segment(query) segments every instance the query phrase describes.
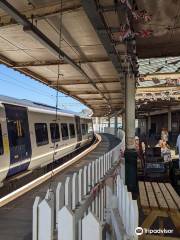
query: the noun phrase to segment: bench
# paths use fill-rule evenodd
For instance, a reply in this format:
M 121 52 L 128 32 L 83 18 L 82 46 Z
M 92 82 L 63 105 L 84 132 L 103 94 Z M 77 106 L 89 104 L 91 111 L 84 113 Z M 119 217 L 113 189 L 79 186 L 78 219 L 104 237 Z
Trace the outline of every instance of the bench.
M 143 211 L 145 216 L 146 216 L 141 226 L 142 228 L 146 228 L 149 229 L 156 220 L 158 217 L 159 219 L 159 228 L 163 230 L 164 220 L 165 218 L 169 217 L 179 233 L 180 229 L 180 198 L 173 188 L 171 184 L 170 183 L 166 183 L 148 182 L 139 181 L 139 187 L 140 205 Z M 160 235 L 153 235 L 153 239 L 160 239 Z M 148 234 L 141 237 L 141 239 L 148 239 Z M 176 239 L 174 238 L 168 237 L 167 239 Z M 163 237 L 164 240 L 167 237 Z

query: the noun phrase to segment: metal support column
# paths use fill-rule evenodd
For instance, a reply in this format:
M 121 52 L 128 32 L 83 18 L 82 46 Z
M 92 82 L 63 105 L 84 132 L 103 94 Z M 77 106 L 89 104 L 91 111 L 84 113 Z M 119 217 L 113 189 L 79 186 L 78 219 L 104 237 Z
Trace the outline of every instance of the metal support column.
M 99 134 L 101 131 L 101 118 L 99 116 L 98 120 L 99 118 Z
M 135 98 L 135 79 L 134 75 L 130 74 L 127 74 L 126 78 L 125 99 L 125 126 L 126 132 L 125 130 L 126 136 L 126 140 L 125 161 L 125 182 L 128 188 L 128 191 L 131 191 L 132 193 L 136 193 L 138 189 L 137 184 L 137 153 L 135 149 Z
M 149 133 L 149 131 L 151 128 L 151 118 L 150 114 L 148 114 L 147 123 L 147 133 Z
M 108 117 L 108 127 L 110 127 L 110 117 Z
M 168 110 L 168 132 L 171 132 L 172 128 L 172 125 L 171 120 L 172 122 L 171 117 L 171 112 L 172 111 Z
M 172 129 L 172 114 L 170 109 L 168 109 L 168 136 L 169 134 L 168 140 L 171 144 L 172 142 L 172 131 L 171 133 Z
M 122 115 L 122 128 L 125 132 L 125 112 L 123 112 Z
M 114 135 L 117 136 L 118 124 L 118 120 L 117 115 L 115 115 L 114 120 Z

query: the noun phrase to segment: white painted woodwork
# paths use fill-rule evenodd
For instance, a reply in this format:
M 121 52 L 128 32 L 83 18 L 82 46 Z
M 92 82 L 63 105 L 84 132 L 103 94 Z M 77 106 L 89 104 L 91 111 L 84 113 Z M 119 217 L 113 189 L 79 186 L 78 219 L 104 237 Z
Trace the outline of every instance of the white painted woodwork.
M 58 240 L 75 240 L 75 225 L 74 216 L 72 212 L 69 208 L 68 206 L 64 206 L 58 213 Z
M 82 240 L 102 240 L 102 227 L 99 220 L 98 219 L 94 214 L 90 212 L 82 221 Z
M 38 240 L 38 228 L 39 214 L 39 210 L 38 205 L 39 205 L 41 200 L 39 196 L 38 195 L 35 199 L 33 206 L 33 219 L 32 232 L 33 238 L 31 239 L 36 240 Z

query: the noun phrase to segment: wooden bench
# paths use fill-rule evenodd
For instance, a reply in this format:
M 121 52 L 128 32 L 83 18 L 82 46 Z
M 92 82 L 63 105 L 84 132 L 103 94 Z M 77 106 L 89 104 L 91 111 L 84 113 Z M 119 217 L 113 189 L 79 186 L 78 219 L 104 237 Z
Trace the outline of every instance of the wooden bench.
M 164 222 L 164 218 L 165 218 L 169 217 L 175 226 L 177 231 L 180 232 L 180 198 L 173 188 L 171 184 L 169 183 L 146 182 L 144 182 L 140 181 L 139 183 L 140 203 L 141 206 L 143 211 L 146 216 L 143 223 L 142 223 L 141 227 L 144 228 L 150 229 L 151 225 L 154 223 L 157 218 L 159 218 L 159 228 L 163 229 Z M 148 239 L 149 235 L 144 235 L 140 238 L 143 239 Z M 160 236 L 156 235 L 158 236 L 153 235 L 153 239 L 159 239 Z M 176 239 L 172 237 L 170 237 L 167 238 L 170 239 Z M 166 236 L 162 238 L 166 239 Z

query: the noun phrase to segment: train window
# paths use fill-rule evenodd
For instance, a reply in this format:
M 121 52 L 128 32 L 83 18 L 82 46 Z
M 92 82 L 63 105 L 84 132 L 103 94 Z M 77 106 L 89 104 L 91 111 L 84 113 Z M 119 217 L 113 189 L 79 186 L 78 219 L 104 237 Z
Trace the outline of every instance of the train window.
M 69 124 L 70 136 L 70 138 L 75 138 L 75 128 L 74 124 Z
M 24 128 L 25 128 L 23 120 L 17 119 L 16 120 L 12 119 L 13 120 L 8 119 L 8 129 L 9 129 L 8 131 L 10 142 L 11 147 L 16 147 L 22 145 L 23 145 L 23 141 L 25 136 L 24 132 Z
M 60 135 L 59 128 L 59 124 L 55 123 L 50 123 L 50 129 L 51 135 L 51 139 L 53 143 L 56 142 L 60 141 Z
M 92 122 L 88 122 L 88 133 L 92 133 L 93 131 L 93 127 Z
M 86 135 L 88 132 L 88 124 L 86 122 L 85 126 L 86 124 Z
M 36 140 L 37 146 L 40 146 L 45 145 L 49 143 L 48 137 L 47 124 L 45 123 L 35 123 L 35 128 Z
M 0 127 L 0 155 L 3 155 L 4 151 L 3 146 L 2 133 L 1 124 Z
M 67 140 L 69 138 L 68 127 L 66 123 L 62 123 L 61 126 L 62 138 L 63 140 Z
M 81 126 L 82 130 L 82 135 L 85 135 L 86 133 L 86 124 L 82 124 Z

